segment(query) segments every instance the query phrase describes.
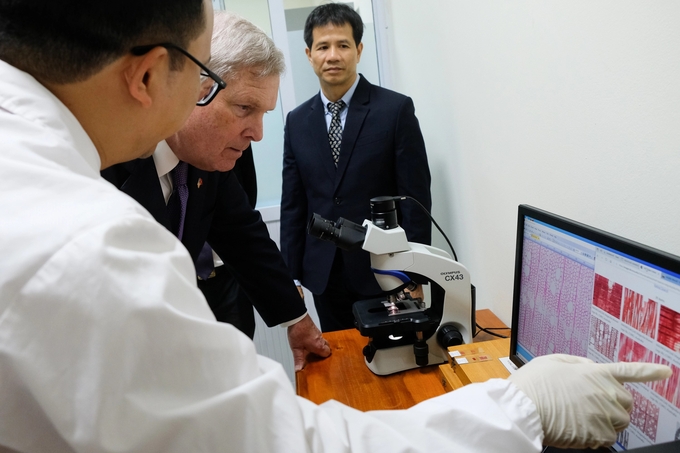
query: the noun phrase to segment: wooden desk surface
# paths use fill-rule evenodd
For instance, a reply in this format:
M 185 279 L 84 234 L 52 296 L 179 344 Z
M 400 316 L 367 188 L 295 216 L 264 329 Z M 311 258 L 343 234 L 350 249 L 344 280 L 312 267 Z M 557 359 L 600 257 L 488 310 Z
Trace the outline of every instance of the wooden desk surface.
M 297 394 L 318 404 L 333 399 L 360 410 L 406 409 L 426 399 L 446 393 L 439 370 L 438 364 L 401 372 L 386 376 L 378 376 L 372 373 L 365 364 L 362 349 L 367 343 L 367 338 L 361 336 L 356 328 L 323 334 L 331 345 L 332 355 L 328 358 L 311 362 L 303 370 L 296 373 Z M 507 327 L 489 309 L 476 311 L 476 323 L 483 327 Z M 498 338 L 481 331 L 475 338 L 474 342 L 491 340 Z M 509 330 L 495 332 L 508 336 Z
M 471 383 L 484 382 L 492 378 L 506 378 L 511 374 L 498 359 L 509 355 L 510 343 L 510 338 L 498 339 L 482 342 L 475 342 L 474 344 L 462 345 L 449 348 L 450 352 L 454 351 L 458 354 L 455 359 L 448 363 L 439 366 L 442 379 L 447 383 L 443 386 L 447 391 L 451 391 Z M 476 362 L 475 358 L 479 359 L 483 356 L 487 360 Z

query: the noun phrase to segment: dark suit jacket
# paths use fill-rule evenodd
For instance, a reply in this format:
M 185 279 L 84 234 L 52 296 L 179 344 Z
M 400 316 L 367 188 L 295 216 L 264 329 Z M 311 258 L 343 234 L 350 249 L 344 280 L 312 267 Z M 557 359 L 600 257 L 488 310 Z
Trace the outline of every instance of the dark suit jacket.
M 321 97 L 316 95 L 289 113 L 285 126 L 282 199 L 281 208 L 281 242 L 282 252 L 291 273 L 314 294 L 320 294 L 325 290 L 336 250 L 335 244 L 309 236 L 306 231 L 307 222 L 314 212 L 333 222 L 342 217 L 359 224 L 370 217 L 370 199 L 379 196 L 411 196 L 424 205 L 429 211 L 431 207 L 430 184 L 431 180 L 423 139 L 411 98 L 373 85 L 362 76 L 350 102 L 343 134 L 339 162 L 336 170 L 332 159 Z M 339 250 L 343 255 L 346 275 L 350 276 L 354 289 L 368 296 L 381 293 L 380 289 L 371 271 L 369 254 L 362 250 L 347 252 Z M 429 218 L 411 201 L 400 201 L 399 223 L 405 230 L 410 241 L 431 244 L 431 226 Z
M 251 145 L 245 150 L 244 150 L 240 158 L 236 162 L 232 172 L 234 173 L 247 196 L 250 206 L 254 209 L 257 202 L 257 178 L 254 161 L 254 158 Z
M 245 193 L 233 172 L 208 172 L 189 166 L 188 181 L 189 195 L 182 242 L 195 262 L 206 240 L 228 267 L 247 294 L 268 326 L 274 326 L 300 316 L 306 312 L 306 308 L 293 282 L 290 274 L 276 245 L 271 239 L 259 213 L 250 206 Z M 150 212 L 158 222 L 169 228 L 170 222 L 153 158 L 149 157 L 114 166 L 102 171 L 102 176 L 136 200 Z

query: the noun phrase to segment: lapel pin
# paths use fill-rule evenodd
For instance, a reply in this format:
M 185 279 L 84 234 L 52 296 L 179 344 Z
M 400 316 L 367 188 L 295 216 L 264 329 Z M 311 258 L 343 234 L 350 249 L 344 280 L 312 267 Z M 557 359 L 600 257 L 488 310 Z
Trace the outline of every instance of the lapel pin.
M 199 188 L 203 185 L 203 181 L 202 178 L 199 178 L 197 184 L 197 188 Z

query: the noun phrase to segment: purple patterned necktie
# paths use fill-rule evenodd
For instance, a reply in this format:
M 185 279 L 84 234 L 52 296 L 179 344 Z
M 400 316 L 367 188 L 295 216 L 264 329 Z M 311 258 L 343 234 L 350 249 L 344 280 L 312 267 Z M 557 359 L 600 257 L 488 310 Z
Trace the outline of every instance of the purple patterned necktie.
M 181 240 L 183 235 L 183 231 L 187 205 L 188 197 L 187 177 L 188 173 L 188 163 L 180 161 L 175 168 L 171 172 L 173 180 L 173 196 L 176 194 L 179 200 L 179 207 L 178 212 L 174 214 L 178 217 L 171 220 L 176 227 L 174 231 L 175 235 Z
M 329 102 L 327 105 L 328 110 L 331 112 L 332 116 L 329 129 L 329 139 L 333 160 L 337 168 L 339 159 L 342 136 L 342 125 L 340 119 L 340 113 L 345 104 L 344 100 L 339 100 L 337 103 Z
M 213 276 L 213 271 L 215 270 L 212 249 L 206 241 L 195 263 L 198 279 L 206 280 Z

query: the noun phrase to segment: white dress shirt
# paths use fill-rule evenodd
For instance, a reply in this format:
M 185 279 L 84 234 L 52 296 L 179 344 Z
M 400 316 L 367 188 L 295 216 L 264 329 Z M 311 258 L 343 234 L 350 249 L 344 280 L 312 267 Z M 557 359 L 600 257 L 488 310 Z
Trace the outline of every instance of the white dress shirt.
M 280 364 L 258 355 L 252 342 L 231 325 L 216 322 L 195 281 L 194 268 L 189 255 L 180 242 L 136 202 L 99 177 L 100 159 L 93 143 L 69 110 L 33 78 L 0 60 L 0 251 L 0 452 L 166 452 L 432 452 L 539 452 L 543 434 L 533 403 L 511 383 L 502 379 L 469 386 L 402 411 L 379 411 L 362 413 L 333 401 L 318 405 L 297 396 Z
M 173 191 L 173 183 L 170 172 L 176 167 L 179 162 L 179 160 L 165 140 L 157 145 L 152 157 L 155 165 L 165 200 L 166 206 Z

